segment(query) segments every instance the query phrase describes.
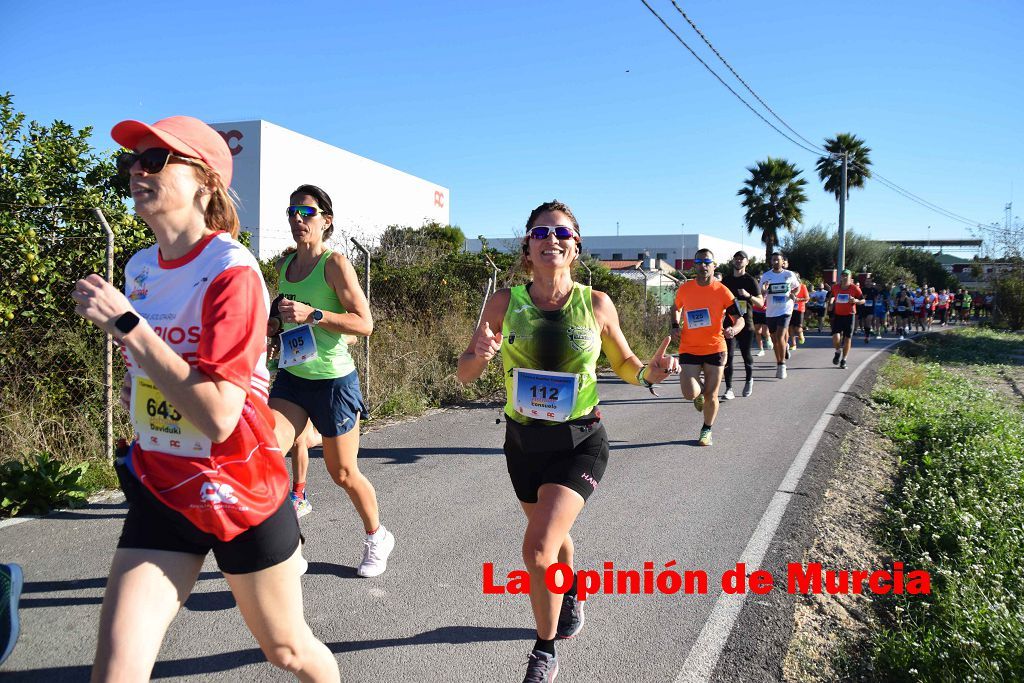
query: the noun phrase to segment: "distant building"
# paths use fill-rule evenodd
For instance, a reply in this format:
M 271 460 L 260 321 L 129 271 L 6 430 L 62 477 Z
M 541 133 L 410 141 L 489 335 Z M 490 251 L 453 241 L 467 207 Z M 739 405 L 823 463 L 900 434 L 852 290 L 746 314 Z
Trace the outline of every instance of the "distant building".
M 252 234 L 252 250 L 261 260 L 275 255 L 293 244 L 285 211 L 290 193 L 301 184 L 313 184 L 325 190 L 333 199 L 335 231 L 330 244 L 348 249 L 348 236 L 372 243 L 390 224 L 418 228 L 428 221 L 449 224 L 450 196 L 448 188 L 408 174 L 318 140 L 262 120 L 212 123 L 228 144 L 234 159 L 233 190 L 239 197 L 239 216 L 243 229 Z
M 664 262 L 677 270 L 687 270 L 693 266 L 692 260 L 696 251 L 703 248 L 711 249 L 719 263 L 727 262 L 735 252 L 742 249 L 755 256 L 764 250 L 760 247 L 745 247 L 739 243 L 699 233 L 695 234 L 655 235 L 583 236 L 583 253 L 603 261 L 630 261 L 651 260 Z M 519 249 L 520 240 L 514 238 L 488 239 L 491 247 L 504 251 L 514 252 Z M 466 239 L 466 251 L 477 253 L 481 248 L 480 239 Z

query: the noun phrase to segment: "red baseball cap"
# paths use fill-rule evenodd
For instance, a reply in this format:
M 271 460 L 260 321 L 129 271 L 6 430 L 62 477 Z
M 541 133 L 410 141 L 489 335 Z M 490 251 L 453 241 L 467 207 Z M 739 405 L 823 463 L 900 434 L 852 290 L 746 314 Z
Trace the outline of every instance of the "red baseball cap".
M 166 118 L 151 125 L 135 120 L 126 120 L 115 125 L 111 131 L 112 139 L 126 148 L 134 149 L 145 136 L 152 135 L 162 141 L 170 150 L 183 156 L 202 160 L 220 176 L 225 188 L 230 187 L 233 167 L 232 155 L 227 144 L 218 132 L 202 121 L 193 117 L 179 115 Z

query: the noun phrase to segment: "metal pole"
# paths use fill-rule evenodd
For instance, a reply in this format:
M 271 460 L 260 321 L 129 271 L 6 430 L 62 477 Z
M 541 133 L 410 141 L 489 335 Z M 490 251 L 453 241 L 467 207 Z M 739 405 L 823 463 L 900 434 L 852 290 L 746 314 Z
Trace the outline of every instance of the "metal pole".
M 841 189 L 839 200 L 838 250 L 837 265 L 838 274 L 841 274 L 845 267 L 845 206 L 847 191 L 848 153 L 844 151 L 842 154 Z
M 363 397 L 367 404 L 372 406 L 370 399 L 371 385 L 370 352 L 370 341 L 369 336 L 364 338 L 364 368 Z M 370 251 L 364 247 L 354 238 L 349 238 L 355 246 L 363 254 L 365 259 L 364 266 L 364 292 L 369 305 L 371 299 L 370 282 Z
M 113 414 L 113 379 L 112 375 L 113 341 L 111 335 L 107 334 L 105 338 L 104 371 L 105 395 L 105 446 L 108 460 L 113 461 L 114 455 Z M 106 239 L 106 267 L 105 278 L 113 285 L 114 258 L 114 236 L 112 230 L 100 208 L 94 208 L 93 212 L 104 228 Z

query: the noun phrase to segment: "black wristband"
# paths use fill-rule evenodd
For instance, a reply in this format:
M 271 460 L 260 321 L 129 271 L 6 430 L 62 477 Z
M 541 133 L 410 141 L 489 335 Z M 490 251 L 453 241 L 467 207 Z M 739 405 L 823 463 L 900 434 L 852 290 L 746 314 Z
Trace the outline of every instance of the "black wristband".
M 138 324 L 140 321 L 140 317 L 131 311 L 127 311 L 117 318 L 114 324 L 115 328 L 124 335 L 126 335 L 132 331 Z

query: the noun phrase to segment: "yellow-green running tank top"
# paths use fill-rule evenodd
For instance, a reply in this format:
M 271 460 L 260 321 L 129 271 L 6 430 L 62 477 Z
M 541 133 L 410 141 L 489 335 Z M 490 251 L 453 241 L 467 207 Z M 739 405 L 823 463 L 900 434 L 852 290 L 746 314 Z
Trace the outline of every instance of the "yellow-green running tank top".
M 346 376 L 355 369 L 355 365 L 342 334 L 328 331 L 321 326 L 311 326 L 317 347 L 317 357 L 302 364 L 287 367 L 283 370 L 303 379 L 331 379 Z M 279 292 L 288 298 L 327 312 L 347 313 L 332 287 L 326 282 L 325 267 L 333 251 L 327 249 L 320 257 L 312 272 L 299 282 L 291 282 L 285 277 L 289 266 L 295 256 L 294 252 L 285 258 L 279 270 Z M 287 330 L 298 326 L 293 323 L 285 323 L 282 329 Z
M 523 424 L 559 424 L 554 422 L 529 418 L 515 411 L 513 401 L 513 370 L 517 368 L 572 373 L 578 375 L 579 387 L 569 420 L 589 415 L 599 402 L 596 379 L 596 368 L 601 349 L 600 329 L 594 316 L 591 287 L 575 283 L 568 302 L 559 311 L 541 311 L 533 302 L 525 284 L 511 288 L 510 302 L 503 321 L 501 351 L 507 399 L 504 411 L 508 418 Z

